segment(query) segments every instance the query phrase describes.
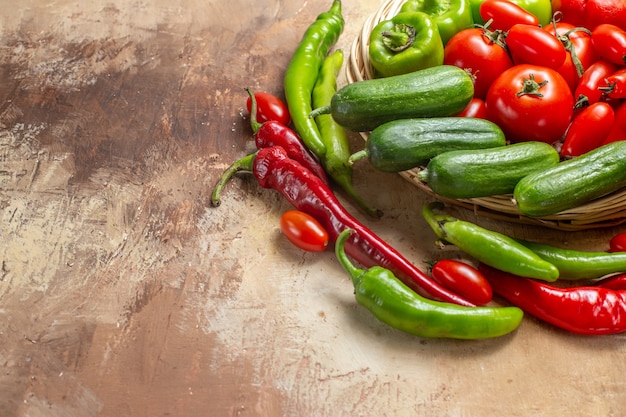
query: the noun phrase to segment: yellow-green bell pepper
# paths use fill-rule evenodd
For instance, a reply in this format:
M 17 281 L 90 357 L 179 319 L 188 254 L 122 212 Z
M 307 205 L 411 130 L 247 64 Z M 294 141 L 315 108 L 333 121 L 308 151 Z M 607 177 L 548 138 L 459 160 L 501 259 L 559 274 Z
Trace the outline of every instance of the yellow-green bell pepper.
M 459 31 L 472 26 L 474 22 L 470 4 L 470 0 L 407 0 L 401 7 L 400 12 L 423 12 L 429 15 L 438 28 L 444 46 L 450 38 Z
M 426 13 L 420 12 L 404 12 L 398 14 L 390 19 L 378 23 L 371 32 L 369 42 L 369 58 L 376 77 L 385 77 L 403 74 L 443 64 L 444 46 L 436 25 Z

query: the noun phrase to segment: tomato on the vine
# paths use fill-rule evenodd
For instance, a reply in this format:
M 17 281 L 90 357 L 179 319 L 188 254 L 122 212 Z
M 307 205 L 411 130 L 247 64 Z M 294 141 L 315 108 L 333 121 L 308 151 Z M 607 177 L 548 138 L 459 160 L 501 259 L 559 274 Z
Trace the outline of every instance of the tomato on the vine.
M 286 236 L 289 241 L 302 250 L 314 252 L 320 252 L 325 250 L 329 243 L 329 237 L 328 233 L 320 223 L 315 218 L 304 212 L 297 210 L 288 210 L 281 215 L 280 222 L 280 226 L 282 233 Z
M 592 64 L 598 60 L 596 52 L 592 45 L 590 32 L 584 28 L 575 26 L 561 21 L 562 22 L 554 22 L 543 29 L 549 33 L 556 37 L 560 40 L 566 50 L 566 57 L 564 62 L 557 70 L 565 79 L 573 92 L 584 73 Z
M 591 39 L 593 47 L 601 58 L 617 65 L 626 65 L 626 30 L 611 24 L 599 24 L 592 32 Z
M 585 71 L 580 79 L 574 92 L 574 96 L 576 101 L 575 108 L 581 108 L 590 105 L 599 101 L 602 99 L 602 90 L 599 88 L 604 86 L 606 77 L 614 73 L 617 69 L 616 65 L 603 60 L 599 60 L 594 63 Z
M 568 128 L 561 150 L 561 155 L 565 157 L 572 157 L 579 156 L 600 146 L 608 136 L 613 126 L 615 114 L 613 109 L 607 102 L 597 102 L 587 107 L 576 116 Z
M 512 67 L 501 74 L 494 82 L 488 91 L 486 101 L 489 119 L 497 123 L 512 142 L 531 141 L 540 141 L 548 143 L 552 143 L 562 138 L 572 119 L 574 102 L 573 96 L 565 80 L 559 73 L 552 69 L 544 67 L 525 64 L 520 64 Z
M 605 78 L 604 81 L 605 85 L 599 88 L 603 93 L 603 97 L 607 97 L 611 99 L 626 99 L 626 68 L 621 68 L 616 71 Z
M 559 68 L 564 63 L 566 56 L 566 51 L 564 45 L 553 35 L 539 27 L 523 24 L 515 24 L 508 30 L 505 42 L 513 58 L 513 63 L 518 64 L 523 63 L 543 66 L 555 69 Z
M 435 262 L 432 267 L 431 274 L 434 281 L 464 297 L 477 305 L 484 305 L 491 301 L 493 293 L 490 284 L 481 272 L 471 265 L 461 261 L 449 259 L 445 259 Z
M 259 123 L 263 123 L 271 120 L 276 121 L 286 126 L 290 123 L 291 120 L 289 111 L 287 105 L 279 97 L 267 92 L 255 92 L 254 96 L 257 102 L 257 113 L 256 118 Z M 250 97 L 248 97 L 246 103 L 248 114 L 251 111 L 252 101 Z
M 488 88 L 501 73 L 513 65 L 509 55 L 502 41 L 502 32 L 489 30 L 484 28 L 468 28 L 457 33 L 447 43 L 444 50 L 444 64 L 456 66 L 465 70 L 471 75 L 474 82 L 474 96 L 478 98 L 485 98 Z
M 491 21 L 489 29 L 497 29 L 505 31 L 509 30 L 514 24 L 523 24 L 539 26 L 539 21 L 537 17 L 517 4 L 508 0 L 485 0 L 479 7 L 479 13 L 484 22 Z

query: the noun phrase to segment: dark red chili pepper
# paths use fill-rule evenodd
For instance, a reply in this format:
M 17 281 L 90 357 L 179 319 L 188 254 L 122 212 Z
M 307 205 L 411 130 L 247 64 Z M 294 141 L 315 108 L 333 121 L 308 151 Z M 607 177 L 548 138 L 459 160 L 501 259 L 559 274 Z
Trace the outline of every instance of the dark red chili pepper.
M 601 280 L 597 281 L 596 286 L 598 287 L 610 289 L 615 290 L 626 290 L 626 274 L 618 274 L 605 278 Z
M 278 121 L 270 120 L 263 123 L 259 123 L 256 118 L 257 110 L 256 112 L 257 104 L 255 96 L 250 89 L 246 89 L 249 95 L 251 101 L 250 122 L 251 127 L 254 133 L 256 147 L 259 149 L 275 146 L 281 146 L 288 154 L 290 158 L 299 162 L 318 176 L 326 183 L 328 183 L 328 179 L 324 169 L 319 162 L 308 149 L 295 131 Z
M 617 290 L 607 287 L 597 286 L 583 286 L 567 288 L 561 288 L 532 279 L 518 276 L 500 271 L 481 263 L 479 269 L 490 283 L 494 292 L 531 315 L 539 319 L 562 329 L 579 334 L 594 335 L 612 334 L 626 332 L 626 290 Z
M 316 176 L 298 162 L 290 158 L 283 148 L 276 146 L 262 149 L 235 162 L 221 177 L 213 192 L 212 201 L 213 206 L 219 205 L 219 195 L 229 177 L 241 170 L 252 171 L 261 186 L 265 188 L 271 188 L 279 192 L 296 208 L 316 218 L 329 234 L 330 241 L 334 243 L 341 232 L 348 228 L 356 231 L 347 242 L 345 248 L 348 255 L 366 267 L 379 266 L 390 270 L 408 286 L 421 295 L 430 299 L 468 306 L 474 305 L 460 296 L 446 289 L 434 281 L 397 251 L 356 219 L 343 207 L 331 189 Z

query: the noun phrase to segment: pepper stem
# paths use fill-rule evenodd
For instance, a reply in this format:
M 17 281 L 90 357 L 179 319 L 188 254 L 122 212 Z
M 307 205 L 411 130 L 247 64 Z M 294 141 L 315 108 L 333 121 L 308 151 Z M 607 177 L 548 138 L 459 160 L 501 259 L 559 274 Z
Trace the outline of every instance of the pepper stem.
M 342 231 L 338 236 L 335 243 L 335 254 L 339 262 L 349 275 L 351 278 L 355 287 L 360 281 L 363 275 L 366 271 L 362 269 L 358 268 L 351 262 L 346 253 L 344 247 L 347 240 L 355 231 L 353 229 L 347 228 Z
M 415 40 L 416 33 L 414 27 L 403 23 L 394 24 L 393 30 L 382 32 L 383 40 L 383 44 L 389 49 L 394 52 L 400 52 L 405 50 L 412 46 Z
M 220 198 L 221 192 L 227 183 L 234 174 L 240 171 L 252 171 L 252 165 L 255 158 L 258 152 L 254 152 L 236 161 L 232 164 L 223 172 L 215 186 L 212 194 L 211 201 L 212 206 L 215 207 L 219 206 L 221 202 Z
M 446 233 L 443 225 L 448 222 L 457 220 L 454 217 L 442 214 L 435 214 L 433 210 L 439 209 L 443 209 L 444 205 L 440 202 L 432 202 L 427 204 L 423 205 L 422 210 L 422 214 L 424 218 L 429 225 L 438 237 L 440 239 L 445 241 Z
M 256 98 L 250 88 L 245 88 L 245 89 L 249 95 L 251 100 L 250 121 L 250 125 L 252 129 L 253 133 L 255 133 L 259 130 L 262 125 L 262 124 L 257 121 L 257 117 L 256 117 L 258 105 L 257 104 Z

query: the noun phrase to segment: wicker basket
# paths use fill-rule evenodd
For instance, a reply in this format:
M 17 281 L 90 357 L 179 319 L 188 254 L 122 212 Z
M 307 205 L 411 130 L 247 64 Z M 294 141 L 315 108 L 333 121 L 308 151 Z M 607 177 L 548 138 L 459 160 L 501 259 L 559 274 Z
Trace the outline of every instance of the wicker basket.
M 418 188 L 435 197 L 447 203 L 471 209 L 478 215 L 519 223 L 538 225 L 555 229 L 572 231 L 615 226 L 626 222 L 626 189 L 623 189 L 578 207 L 564 211 L 554 215 L 543 217 L 529 217 L 522 214 L 514 204 L 511 195 L 501 195 L 483 198 L 461 199 L 452 199 L 443 197 L 436 194 L 423 182 L 417 177 L 420 167 L 412 170 L 401 172 L 400 175 Z M 348 83 L 359 81 L 372 78 L 372 71 L 368 55 L 369 37 L 372 29 L 381 21 L 386 20 L 397 14 L 405 0 L 386 0 L 377 11 L 368 17 L 364 23 L 361 31 L 351 45 L 349 59 L 346 66 L 346 78 Z M 361 133 L 364 139 L 368 138 L 368 133 Z

